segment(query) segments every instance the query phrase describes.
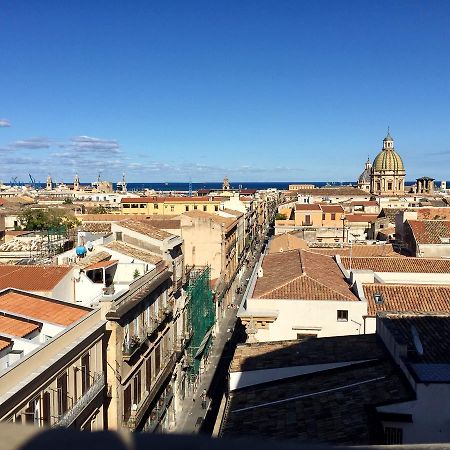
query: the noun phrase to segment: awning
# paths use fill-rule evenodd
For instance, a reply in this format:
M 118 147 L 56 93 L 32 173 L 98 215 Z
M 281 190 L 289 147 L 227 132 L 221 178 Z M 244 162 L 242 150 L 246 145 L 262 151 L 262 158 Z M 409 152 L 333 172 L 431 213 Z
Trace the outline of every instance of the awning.
M 195 358 L 199 357 L 203 352 L 204 351 L 210 337 L 213 330 L 213 325 L 205 335 L 201 342 L 199 347 L 194 357 Z

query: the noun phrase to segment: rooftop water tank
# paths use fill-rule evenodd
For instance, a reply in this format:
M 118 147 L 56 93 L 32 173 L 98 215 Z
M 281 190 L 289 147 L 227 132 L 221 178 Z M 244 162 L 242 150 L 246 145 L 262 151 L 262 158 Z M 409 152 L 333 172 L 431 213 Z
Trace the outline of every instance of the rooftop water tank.
M 87 253 L 87 250 L 85 246 L 77 246 L 75 250 L 76 251 L 76 255 L 80 257 L 84 257 Z

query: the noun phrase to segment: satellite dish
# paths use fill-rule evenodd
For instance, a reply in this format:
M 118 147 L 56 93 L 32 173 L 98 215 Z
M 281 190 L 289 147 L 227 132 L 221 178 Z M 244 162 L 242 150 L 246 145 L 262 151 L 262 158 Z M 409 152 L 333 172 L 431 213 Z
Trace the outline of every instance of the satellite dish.
M 413 339 L 414 345 L 416 350 L 419 355 L 423 355 L 424 353 L 423 345 L 422 344 L 417 330 L 415 326 L 413 325 L 411 325 L 411 332 Z
M 92 251 L 93 247 L 93 243 L 90 241 L 88 241 L 85 246 L 88 249 L 86 250 Z

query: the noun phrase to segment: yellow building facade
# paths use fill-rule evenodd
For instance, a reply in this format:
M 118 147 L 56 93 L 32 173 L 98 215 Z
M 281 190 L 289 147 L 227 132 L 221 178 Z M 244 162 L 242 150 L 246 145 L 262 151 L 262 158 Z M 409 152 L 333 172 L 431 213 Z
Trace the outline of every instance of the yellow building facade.
M 200 211 L 212 213 L 219 211 L 220 207 L 223 203 L 223 199 L 198 197 L 138 197 L 136 198 L 122 198 L 121 203 L 120 214 L 127 214 L 154 215 L 177 215 L 192 211 Z

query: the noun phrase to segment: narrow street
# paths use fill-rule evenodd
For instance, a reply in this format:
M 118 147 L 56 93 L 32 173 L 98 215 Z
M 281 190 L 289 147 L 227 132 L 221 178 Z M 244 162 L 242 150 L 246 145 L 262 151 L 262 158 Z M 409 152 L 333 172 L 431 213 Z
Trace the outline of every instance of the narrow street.
M 210 351 L 209 361 L 206 372 L 202 374 L 197 391 L 194 396 L 186 397 L 183 402 L 183 415 L 173 431 L 177 433 L 190 434 L 201 433 L 211 435 L 218 415 L 222 399 L 226 391 L 228 368 L 237 344 L 244 342 L 246 338 L 245 331 L 240 325 L 236 318 L 238 309 L 226 309 L 224 316 L 218 319 L 218 329 Z M 242 277 L 242 285 L 239 293 L 234 302 L 239 305 L 244 295 L 246 286 L 261 253 L 261 249 L 258 249 L 255 255 L 250 258 L 247 268 Z M 204 389 L 207 393 L 207 407 L 203 410 L 201 398 Z

